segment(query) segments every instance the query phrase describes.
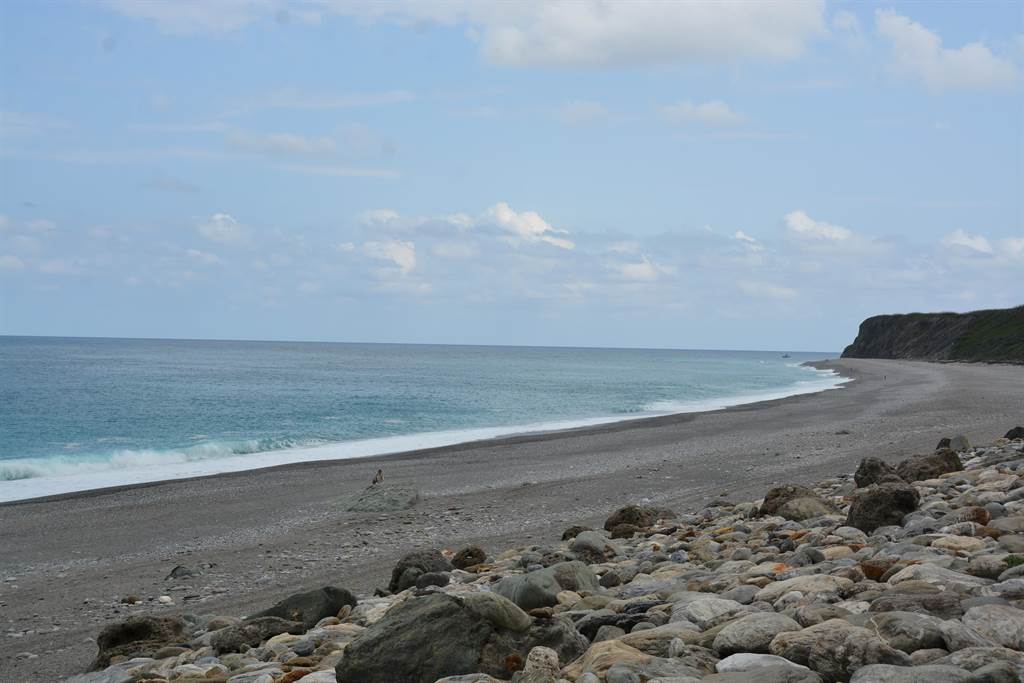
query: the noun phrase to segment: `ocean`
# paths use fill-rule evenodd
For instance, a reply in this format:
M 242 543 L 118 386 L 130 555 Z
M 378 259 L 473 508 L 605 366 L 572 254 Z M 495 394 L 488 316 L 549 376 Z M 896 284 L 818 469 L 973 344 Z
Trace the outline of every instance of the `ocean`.
M 112 486 L 245 470 L 287 463 L 368 456 L 527 432 L 555 430 L 671 413 L 700 411 L 840 387 L 843 380 L 833 373 L 802 366 L 802 362 L 836 356 L 828 353 L 791 353 L 788 359 L 778 352 L 168 340 L 0 337 L 0 502 Z

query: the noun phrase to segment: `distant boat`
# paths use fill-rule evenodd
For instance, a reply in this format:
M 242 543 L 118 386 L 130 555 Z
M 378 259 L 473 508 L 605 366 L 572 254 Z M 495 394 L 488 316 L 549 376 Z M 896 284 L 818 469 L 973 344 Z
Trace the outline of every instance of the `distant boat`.
M 787 358 L 791 358 L 791 355 L 787 353 L 786 353 L 782 355 L 782 358 L 787 359 Z

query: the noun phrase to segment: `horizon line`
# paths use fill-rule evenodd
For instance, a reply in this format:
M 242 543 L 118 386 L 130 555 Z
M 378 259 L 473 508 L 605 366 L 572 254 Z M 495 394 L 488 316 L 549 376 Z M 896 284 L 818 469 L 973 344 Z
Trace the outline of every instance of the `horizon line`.
M 212 338 L 177 337 L 132 337 L 85 335 L 44 335 L 0 333 L 0 339 L 18 338 L 23 339 L 141 341 L 244 343 L 271 344 L 277 343 L 302 344 L 375 345 L 398 346 L 439 346 L 503 348 L 570 349 L 593 350 L 636 350 L 659 351 L 709 351 L 787 353 L 819 354 L 834 354 L 837 358 L 842 351 L 800 350 L 790 348 L 768 349 L 654 347 L 634 346 L 592 346 L 548 344 L 508 344 L 421 342 L 365 341 L 266 339 Z

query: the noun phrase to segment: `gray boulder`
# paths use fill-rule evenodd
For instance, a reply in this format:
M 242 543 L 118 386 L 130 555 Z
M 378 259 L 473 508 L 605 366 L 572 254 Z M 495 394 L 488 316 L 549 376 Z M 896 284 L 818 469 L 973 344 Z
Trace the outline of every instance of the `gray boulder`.
M 615 556 L 619 550 L 602 535 L 595 531 L 583 531 L 576 535 L 569 544 L 570 550 L 583 561 L 590 563 L 604 562 Z
M 928 665 L 909 667 L 886 664 L 874 664 L 862 668 L 855 671 L 850 679 L 850 683 L 936 683 L 940 681 L 944 683 L 953 683 L 974 681 L 971 672 L 957 667 L 938 665 Z
M 759 612 L 742 617 L 728 624 L 718 633 L 713 642 L 713 649 L 723 656 L 741 652 L 756 653 L 768 653 L 770 644 L 774 637 L 780 633 L 801 630 L 800 624 L 785 615 L 771 612 Z
M 964 470 L 958 454 L 950 449 L 943 449 L 929 455 L 917 456 L 901 461 L 897 467 L 897 474 L 904 480 L 911 483 L 924 480 L 936 478 L 945 473 Z
M 854 479 L 858 488 L 864 488 L 872 484 L 889 483 L 898 483 L 902 481 L 897 473 L 895 468 L 887 463 L 875 457 L 868 457 L 862 459 L 854 475 Z
M 486 555 L 485 551 L 477 546 L 468 546 L 457 552 L 453 558 L 451 564 L 458 569 L 463 569 L 483 563 L 486 559 Z
M 388 588 L 392 593 L 399 592 L 416 585 L 416 581 L 421 574 L 440 572 L 451 572 L 453 568 L 437 548 L 412 552 L 402 558 L 393 569 Z
M 967 610 L 963 617 L 963 624 L 999 645 L 1018 650 L 1024 648 L 1024 611 L 1008 605 L 987 604 L 973 607 Z
M 272 616 L 291 621 L 302 623 L 307 630 L 312 628 L 323 618 L 334 616 L 345 606 L 355 607 L 357 603 L 356 597 L 348 590 L 331 586 L 326 586 L 321 588 L 290 596 L 267 609 L 252 615 L 250 619 Z
M 758 512 L 760 516 L 774 515 L 778 514 L 778 509 L 790 501 L 800 498 L 818 498 L 818 495 L 812 490 L 806 487 L 797 485 L 788 485 L 770 489 L 766 495 Z
M 596 575 L 585 563 L 578 561 L 559 563 L 546 568 L 522 575 L 506 576 L 494 585 L 493 591 L 510 600 L 524 610 L 557 605 L 557 594 L 563 590 L 595 592 L 601 589 Z
M 239 652 L 244 646 L 255 647 L 271 637 L 284 633 L 299 634 L 306 632 L 305 626 L 298 622 L 290 621 L 273 616 L 252 618 L 235 625 L 221 629 L 213 634 L 210 641 L 211 647 L 219 654 L 234 652 Z
M 124 620 L 107 625 L 100 633 L 97 638 L 98 653 L 91 667 L 94 671 L 108 666 L 112 657 L 119 656 L 128 657 L 150 657 L 157 651 L 164 647 L 188 643 L 189 637 L 186 632 L 186 622 L 180 617 L 131 616 Z
M 945 648 L 946 646 L 939 619 L 926 615 L 910 612 L 893 611 L 876 614 L 871 617 L 868 628 L 872 629 L 891 646 L 908 654 L 923 649 Z
M 865 489 L 859 489 L 855 494 L 847 516 L 846 525 L 854 527 L 869 534 L 879 527 L 893 525 L 900 525 L 904 516 L 917 509 L 920 497 L 916 489 L 906 484 L 895 483 L 873 484 Z
M 869 629 L 854 627 L 846 631 L 826 631 L 811 645 L 807 666 L 829 681 L 847 681 L 857 669 L 873 664 L 891 664 L 903 667 L 911 666 L 911 661 L 909 655 L 893 648 Z
M 604 529 L 609 531 L 622 524 L 627 524 L 642 528 L 648 528 L 660 519 L 670 519 L 676 516 L 671 509 L 649 506 L 628 505 L 618 509 L 607 518 L 604 524 Z
M 786 665 L 774 665 L 749 669 L 745 671 L 738 671 L 713 674 L 700 679 L 700 683 L 821 683 L 821 676 L 803 667 L 797 668 Z
M 500 597 L 462 600 L 450 595 L 434 593 L 408 599 L 389 610 L 384 617 L 370 626 L 349 643 L 335 671 L 337 683 L 432 683 L 447 676 L 481 673 L 504 679 L 510 677 L 509 662 L 523 662 L 534 647 L 543 646 L 554 650 L 565 663 L 579 656 L 586 648 L 586 641 L 563 619 L 552 619 L 533 627 L 514 606 L 503 604 Z

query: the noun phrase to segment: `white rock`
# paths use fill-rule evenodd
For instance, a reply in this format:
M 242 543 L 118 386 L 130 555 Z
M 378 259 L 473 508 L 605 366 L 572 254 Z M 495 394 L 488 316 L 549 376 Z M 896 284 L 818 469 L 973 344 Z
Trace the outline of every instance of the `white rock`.
M 742 672 L 762 667 L 784 665 L 796 670 L 805 671 L 810 671 L 808 668 L 778 656 L 769 654 L 737 653 L 718 661 L 715 668 L 718 673 L 737 672 Z

